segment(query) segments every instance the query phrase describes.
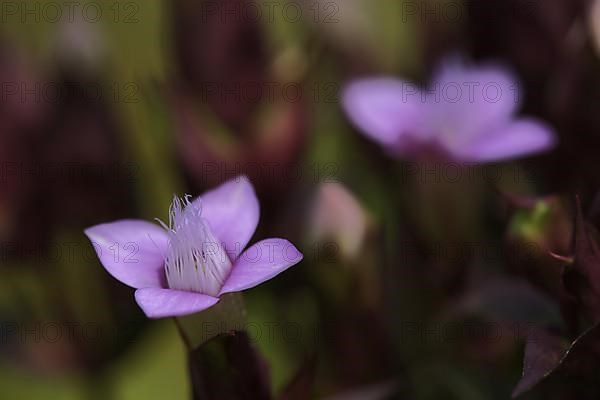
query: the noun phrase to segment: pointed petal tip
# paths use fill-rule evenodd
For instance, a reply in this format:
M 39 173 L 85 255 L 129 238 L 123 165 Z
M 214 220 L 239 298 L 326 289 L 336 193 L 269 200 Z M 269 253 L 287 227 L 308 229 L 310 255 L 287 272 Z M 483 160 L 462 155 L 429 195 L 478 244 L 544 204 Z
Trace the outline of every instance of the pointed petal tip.
M 91 241 L 94 242 L 94 240 L 99 238 L 99 231 L 101 228 L 103 224 L 99 224 L 84 229 L 83 232 L 86 237 Z
M 304 257 L 303 255 L 292 243 L 287 240 L 285 240 L 286 244 L 287 244 L 287 248 L 286 252 L 289 259 L 294 260 L 295 265 L 296 264 L 302 261 Z M 290 258 L 290 248 L 292 251 L 292 255 Z
M 251 185 L 251 182 L 248 176 L 244 174 L 238 176 L 235 179 L 239 180 L 245 183 L 247 183 Z

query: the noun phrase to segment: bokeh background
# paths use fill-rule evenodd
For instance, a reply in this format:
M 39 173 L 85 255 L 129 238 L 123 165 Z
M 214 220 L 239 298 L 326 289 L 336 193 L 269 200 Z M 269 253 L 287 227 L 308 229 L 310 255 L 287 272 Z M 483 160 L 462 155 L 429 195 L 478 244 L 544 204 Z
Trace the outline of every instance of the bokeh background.
M 88 226 L 122 218 L 165 219 L 173 193 L 196 195 L 239 174 L 249 175 L 261 202 L 261 221 L 253 241 L 267 237 L 287 237 L 305 254 L 305 260 L 278 278 L 244 294 L 251 338 L 268 365 L 270 387 L 275 397 L 300 398 L 507 399 L 521 377 L 526 332 L 534 325 L 564 328 L 559 299 L 560 264 L 547 253 L 571 254 L 573 195 L 579 194 L 591 220 L 600 222 L 596 192 L 600 184 L 597 156 L 600 146 L 600 3 L 586 0 L 285 0 L 268 2 L 244 0 L 105 0 L 77 1 L 0 1 L 0 397 L 6 399 L 188 399 L 192 390 L 185 349 L 172 320 L 148 321 L 134 302 L 132 290 L 111 278 L 101 267 L 82 231 Z M 344 84 L 359 76 L 392 75 L 424 84 L 439 61 L 452 54 L 474 61 L 495 60 L 514 70 L 522 81 L 523 112 L 544 119 L 557 130 L 560 145 L 548 154 L 505 163 L 447 171 L 441 166 L 423 166 L 394 159 L 352 127 L 339 102 Z M 547 399 L 559 392 L 541 387 L 525 396 Z M 285 397 L 286 389 L 295 382 L 306 391 Z

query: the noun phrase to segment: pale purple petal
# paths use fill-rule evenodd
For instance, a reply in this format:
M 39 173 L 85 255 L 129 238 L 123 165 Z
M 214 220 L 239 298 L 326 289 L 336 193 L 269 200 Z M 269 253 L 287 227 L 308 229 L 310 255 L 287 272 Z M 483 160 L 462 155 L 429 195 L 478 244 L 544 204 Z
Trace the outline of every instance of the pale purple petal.
M 167 236 L 165 231 L 155 224 L 141 220 L 121 220 L 115 222 L 102 224 L 86 229 L 85 233 L 90 240 L 102 264 L 111 275 L 123 283 L 135 288 L 154 287 L 163 287 L 165 283 L 164 268 L 164 257 L 167 247 Z
M 220 299 L 199 293 L 157 288 L 142 288 L 135 291 L 135 299 L 148 318 L 156 318 L 177 317 L 195 313 L 202 311 L 216 304 Z
M 415 84 L 392 78 L 375 78 L 354 81 L 347 86 L 343 92 L 342 100 L 344 109 L 347 115 L 356 127 L 370 138 L 382 145 L 389 151 L 401 153 L 404 147 L 403 143 L 405 139 L 411 142 L 422 139 L 423 136 L 429 136 L 431 132 L 425 119 L 421 92 Z
M 520 119 L 494 131 L 482 135 L 463 150 L 459 157 L 467 161 L 482 162 L 486 162 L 510 159 L 542 152 L 549 150 L 555 146 L 556 142 L 556 138 L 555 134 L 551 128 L 543 122 L 532 119 Z
M 282 239 L 266 239 L 255 244 L 246 250 L 238 259 L 234 265 L 230 275 L 221 290 L 221 294 L 240 291 L 254 287 L 274 277 L 302 260 L 303 256 L 289 241 Z
M 470 67 L 455 61 L 447 61 L 442 66 L 433 80 L 428 92 L 427 99 L 430 120 L 438 134 L 438 140 L 451 152 L 460 150 L 461 147 L 475 139 L 480 133 L 490 130 L 509 121 L 518 108 L 520 103 L 519 85 L 515 76 L 507 69 L 501 66 L 489 65 Z
M 231 180 L 212 190 L 205 193 L 195 200 L 193 204 L 198 204 L 202 210 L 202 217 L 207 219 L 214 234 L 222 243 L 233 262 L 245 247 L 253 235 L 258 224 L 259 216 L 259 204 L 253 187 L 247 177 L 241 176 Z
M 429 99 L 432 104 L 440 104 L 440 107 L 447 110 L 452 109 L 461 113 L 460 118 L 467 118 L 465 127 L 470 131 L 478 131 L 480 127 L 504 121 L 512 116 L 519 108 L 521 101 L 520 85 L 516 76 L 507 68 L 501 65 L 488 64 L 473 66 L 462 65 L 459 63 L 447 62 L 442 65 L 437 75 L 432 80 Z M 468 112 L 478 110 L 474 115 Z

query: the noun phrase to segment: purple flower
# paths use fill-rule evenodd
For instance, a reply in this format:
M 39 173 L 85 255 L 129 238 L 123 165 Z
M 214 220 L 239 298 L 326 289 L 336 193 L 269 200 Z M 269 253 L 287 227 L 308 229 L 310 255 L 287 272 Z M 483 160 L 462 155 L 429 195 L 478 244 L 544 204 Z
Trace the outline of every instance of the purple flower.
M 392 78 L 374 78 L 354 81 L 345 88 L 343 95 L 343 104 L 345 111 L 356 127 L 396 156 L 402 158 L 422 158 L 431 154 L 458 162 L 482 163 L 515 158 L 548 150 L 555 145 L 555 135 L 551 128 L 542 122 L 531 118 L 515 118 L 520 103 L 519 86 L 515 78 L 500 66 L 488 65 L 474 68 L 453 60 L 443 64 L 426 90 L 412 83 Z
M 192 201 L 187 196 L 182 199 L 175 197 L 169 211 L 169 225 L 161 223 L 162 227 L 144 220 L 123 220 L 95 226 L 87 229 L 85 233 L 92 242 L 102 264 L 111 275 L 120 281 L 136 289 L 135 297 L 138 304 L 149 318 L 159 318 L 185 315 L 201 311 L 217 303 L 221 295 L 251 288 L 272 278 L 302 260 L 303 256 L 291 243 L 283 239 L 269 239 L 258 242 L 242 252 L 256 229 L 259 217 L 259 205 L 252 185 L 246 177 L 239 177 L 228 182 Z

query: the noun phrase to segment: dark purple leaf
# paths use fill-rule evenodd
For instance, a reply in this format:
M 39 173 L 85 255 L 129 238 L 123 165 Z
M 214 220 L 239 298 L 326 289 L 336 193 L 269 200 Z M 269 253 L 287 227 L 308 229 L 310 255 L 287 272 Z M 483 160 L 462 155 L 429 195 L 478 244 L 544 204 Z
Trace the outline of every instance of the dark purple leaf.
M 567 291 L 578 303 L 583 309 L 582 311 L 595 323 L 600 322 L 600 252 L 596 240 L 596 232 L 594 228 L 584 220 L 580 202 L 577 198 L 577 206 L 575 222 L 575 231 L 574 235 L 575 255 L 573 264 L 566 267 L 563 273 L 563 283 Z
M 526 346 L 522 378 L 513 392 L 512 397 L 517 397 L 528 391 L 547 378 L 560 372 L 565 374 L 566 380 L 570 375 L 580 378 L 589 376 L 600 361 L 600 323 L 586 331 L 570 344 L 559 336 L 543 330 L 533 330 L 530 334 Z
M 512 398 L 519 396 L 536 385 L 556 369 L 560 364 L 565 352 L 569 348 L 566 342 L 558 336 L 549 333 L 543 330 L 536 330 L 531 332 L 528 338 L 525 352 L 522 378 L 513 392 Z

